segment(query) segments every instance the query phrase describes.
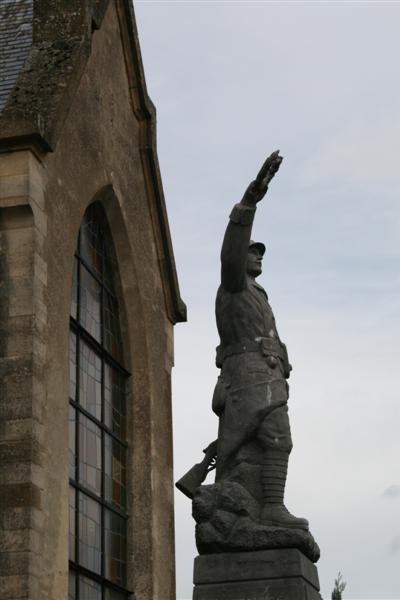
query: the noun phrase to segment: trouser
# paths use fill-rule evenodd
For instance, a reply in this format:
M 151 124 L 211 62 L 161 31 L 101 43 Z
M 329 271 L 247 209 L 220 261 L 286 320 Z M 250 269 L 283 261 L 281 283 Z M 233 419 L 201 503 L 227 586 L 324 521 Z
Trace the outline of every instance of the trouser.
M 219 379 L 214 392 L 213 403 L 213 408 L 220 418 L 218 445 L 217 478 L 222 475 L 227 463 L 240 451 L 241 447 L 254 440 L 259 443 L 262 454 L 273 449 L 290 453 L 292 446 L 287 404 L 288 394 L 288 387 L 280 362 L 272 369 L 263 356 L 257 353 L 250 352 L 246 354 L 232 356 L 225 359 Z
M 292 442 L 287 404 L 276 408 L 264 418 L 259 427 L 257 433 L 257 438 L 262 447 L 265 451 L 272 450 L 278 450 L 289 454 L 292 449 Z

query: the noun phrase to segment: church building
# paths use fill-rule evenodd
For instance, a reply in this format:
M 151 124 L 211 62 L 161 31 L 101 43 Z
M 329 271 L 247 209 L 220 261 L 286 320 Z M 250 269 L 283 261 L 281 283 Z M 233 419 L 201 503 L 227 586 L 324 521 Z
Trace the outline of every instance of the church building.
M 171 383 L 174 324 L 186 321 L 186 307 L 180 296 L 156 148 L 156 111 L 147 93 L 133 9 L 131 0 L 0 0 L 0 600 L 175 600 Z

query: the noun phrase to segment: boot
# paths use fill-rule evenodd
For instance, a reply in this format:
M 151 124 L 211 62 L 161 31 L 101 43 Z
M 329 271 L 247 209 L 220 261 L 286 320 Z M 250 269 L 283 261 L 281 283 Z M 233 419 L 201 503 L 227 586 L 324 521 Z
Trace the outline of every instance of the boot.
M 286 508 L 283 502 L 287 474 L 288 458 L 288 453 L 282 451 L 272 450 L 266 452 L 261 471 L 261 477 L 263 500 L 263 507 L 261 515 L 261 524 L 289 528 L 308 530 L 309 526 L 307 519 L 294 517 Z

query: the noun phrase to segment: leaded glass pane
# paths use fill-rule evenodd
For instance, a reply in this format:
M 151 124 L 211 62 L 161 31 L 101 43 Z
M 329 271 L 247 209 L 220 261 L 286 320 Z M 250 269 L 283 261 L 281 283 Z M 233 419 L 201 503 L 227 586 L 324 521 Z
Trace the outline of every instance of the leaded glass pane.
M 109 502 L 122 510 L 126 510 L 126 448 L 110 436 L 105 433 L 105 463 L 104 467 L 105 473 L 105 499 Z
M 80 274 L 80 300 L 79 319 L 81 324 L 87 332 L 91 334 L 97 341 L 101 342 L 101 286 L 87 270 L 81 265 Z
M 94 572 L 100 574 L 101 572 L 101 508 L 100 504 L 82 493 L 79 493 L 79 561 L 81 565 Z
M 87 411 L 94 415 L 97 419 L 101 420 L 101 384 L 102 380 L 101 369 L 101 359 L 86 343 L 80 340 L 80 361 L 79 365 L 80 377 L 79 402 Z
M 101 433 L 101 429 L 89 419 L 80 413 L 79 420 L 79 478 L 80 482 L 83 486 L 97 495 L 101 495 L 102 463 L 102 457 L 101 446 L 102 442 Z
M 125 600 L 127 599 L 127 595 L 116 591 L 111 589 L 106 589 L 105 592 L 105 600 Z
M 104 422 L 115 434 L 124 439 L 126 436 L 125 413 L 125 379 L 118 371 L 105 363 L 104 372 Z
M 96 217 L 95 211 L 91 206 L 86 213 L 80 231 L 80 254 L 83 259 L 94 272 L 100 277 L 101 277 L 104 258 L 103 249 L 103 233 L 101 225 Z
M 70 314 L 73 318 L 77 318 L 78 293 L 78 262 L 76 258 L 74 258 L 73 274 L 71 292 L 71 301 Z
M 70 331 L 69 346 L 69 399 L 76 401 L 76 359 L 77 345 L 76 336 L 74 332 Z
M 101 600 L 102 595 L 101 590 L 101 585 L 89 578 L 80 575 L 79 582 L 79 600 Z
M 105 256 L 103 276 L 104 278 L 104 283 L 109 290 L 114 291 L 115 285 L 116 274 L 118 273 L 118 268 L 116 259 L 115 254 L 114 247 L 109 231 L 107 231 L 109 238 L 105 246 Z
M 116 584 L 123 586 L 126 584 L 126 520 L 108 510 L 105 510 L 105 576 Z
M 118 314 L 118 304 L 116 299 L 106 292 L 104 292 L 104 329 L 103 333 L 104 339 L 104 346 L 115 359 L 120 360 L 122 352 L 122 345 Z
M 74 571 L 69 571 L 69 581 L 68 586 L 69 584 L 68 593 L 68 600 L 76 600 L 76 576 Z
M 69 559 L 74 561 L 76 558 L 76 528 L 75 523 L 76 501 L 76 492 L 75 488 L 71 487 L 69 489 Z
M 70 404 L 69 409 L 69 478 L 75 480 L 76 478 L 76 411 Z

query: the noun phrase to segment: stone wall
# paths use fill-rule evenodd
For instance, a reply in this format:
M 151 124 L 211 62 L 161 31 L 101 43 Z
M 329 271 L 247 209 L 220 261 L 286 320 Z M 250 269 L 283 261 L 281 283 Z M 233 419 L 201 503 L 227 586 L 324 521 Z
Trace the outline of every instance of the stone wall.
M 44 194 L 37 162 L 28 151 L 0 156 L 0 242 L 1 246 L 0 333 L 0 524 L 0 598 L 28 598 L 39 589 L 40 537 L 43 532 L 43 471 L 45 456 L 43 424 L 43 413 L 46 395 L 45 386 L 47 317 L 46 296 L 47 273 L 45 257 L 46 217 L 44 209 Z
M 173 326 L 168 315 L 168 295 L 163 274 L 165 260 L 153 197 L 152 175 L 143 148 L 143 126 L 132 102 L 132 82 L 128 79 L 126 51 L 122 42 L 124 33 L 117 2 L 111 2 L 100 29 L 93 34 L 91 53 L 53 153 L 37 155 L 28 150 L 0 154 L 0 268 L 1 272 L 0 303 L 0 600 L 67 600 L 68 544 L 68 342 L 70 295 L 74 251 L 81 220 L 88 205 L 95 200 L 102 202 L 110 224 L 120 269 L 123 327 L 128 350 L 124 366 L 132 373 L 129 406 L 129 589 L 135 590 L 136 600 L 171 600 L 175 599 L 173 516 L 171 396 L 170 378 L 173 359 Z

